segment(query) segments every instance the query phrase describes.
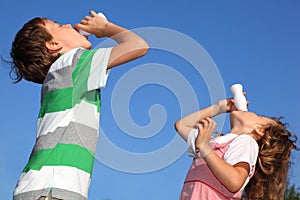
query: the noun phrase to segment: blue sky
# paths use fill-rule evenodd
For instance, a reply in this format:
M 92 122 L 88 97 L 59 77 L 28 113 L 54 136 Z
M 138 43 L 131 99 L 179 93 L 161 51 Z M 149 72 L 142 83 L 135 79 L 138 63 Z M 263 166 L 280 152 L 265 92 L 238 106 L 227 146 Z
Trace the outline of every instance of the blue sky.
M 147 55 L 135 61 L 123 65 L 112 70 L 106 88 L 102 90 L 101 131 L 89 195 L 90 200 L 130 200 L 143 199 L 147 200 L 178 199 L 186 173 L 192 161 L 187 155 L 183 141 L 177 135 L 173 127 L 174 121 L 199 108 L 203 108 L 225 97 L 230 97 L 229 87 L 234 83 L 239 82 L 243 84 L 249 101 L 249 110 L 268 116 L 285 116 L 284 121 L 289 123 L 291 132 L 300 133 L 299 115 L 300 109 L 299 79 L 300 71 L 300 22 L 300 2 L 296 0 L 281 1 L 277 0 L 258 1 L 212 1 L 193 0 L 187 1 L 131 0 L 125 1 L 117 0 L 107 1 L 75 2 L 54 0 L 46 3 L 42 1 L 1 1 L 0 14 L 2 25 L 0 39 L 0 54 L 8 59 L 11 43 L 15 34 L 25 22 L 34 17 L 41 16 L 63 23 L 76 24 L 92 9 L 104 12 L 110 21 L 135 31 L 146 39 L 151 46 Z M 0 141 L 0 188 L 1 199 L 10 199 L 17 180 L 28 159 L 35 140 L 36 121 L 39 108 L 40 86 L 24 81 L 14 85 L 8 76 L 9 68 L 1 63 L 0 71 L 1 111 L 0 119 L 1 123 L 0 130 L 2 137 Z M 300 166 L 298 153 L 293 152 L 292 157 L 293 163 L 290 176 L 291 182 L 299 186 Z M 226 133 L 229 129 L 227 115 L 216 118 L 218 125 L 218 131 Z M 90 37 L 95 48 L 106 40 Z

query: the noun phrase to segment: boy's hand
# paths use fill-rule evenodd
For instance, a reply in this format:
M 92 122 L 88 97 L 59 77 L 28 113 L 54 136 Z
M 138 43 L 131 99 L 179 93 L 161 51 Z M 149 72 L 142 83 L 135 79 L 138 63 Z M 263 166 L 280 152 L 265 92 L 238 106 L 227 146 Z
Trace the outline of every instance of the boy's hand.
M 107 20 L 100 16 L 92 10 L 92 11 L 88 12 L 92 15 L 90 16 L 85 16 L 85 19 L 81 20 L 80 24 L 75 24 L 74 28 L 82 30 L 95 35 L 96 37 L 100 38 L 106 36 L 105 34 L 105 30 L 106 28 L 109 23 Z
M 212 134 L 216 127 L 216 122 L 210 118 L 205 118 L 201 120 L 196 124 L 196 125 L 198 129 L 198 134 L 195 144 L 197 151 L 198 149 L 201 155 L 203 159 L 204 158 L 208 155 L 211 150 L 209 143 L 211 139 Z

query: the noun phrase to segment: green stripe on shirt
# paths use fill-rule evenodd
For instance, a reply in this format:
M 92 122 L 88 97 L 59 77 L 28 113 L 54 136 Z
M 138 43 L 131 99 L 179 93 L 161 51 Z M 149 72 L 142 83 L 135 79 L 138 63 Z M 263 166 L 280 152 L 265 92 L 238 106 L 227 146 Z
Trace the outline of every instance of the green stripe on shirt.
M 65 89 L 56 90 L 49 92 L 45 95 L 39 114 L 38 118 L 44 117 L 43 116 L 47 113 L 56 112 L 61 111 L 72 108 L 73 103 L 72 102 L 73 88 L 63 88 Z
M 87 172 L 87 173 L 92 174 L 92 170 L 94 161 L 94 153 L 83 147 L 77 145 L 71 144 L 57 144 L 55 148 L 46 149 L 35 152 L 30 158 L 28 163 L 23 170 L 23 172 L 27 172 L 30 170 L 40 170 L 44 166 L 68 166 L 77 168 Z
M 59 89 L 47 93 L 44 98 L 42 104 L 38 118 L 41 118 L 47 113 L 63 111 L 67 109 L 71 109 L 83 99 L 90 103 L 98 106 L 98 111 L 100 111 L 99 95 L 99 91 L 89 91 L 88 93 L 87 83 L 90 71 L 91 65 L 91 58 L 95 53 L 95 51 L 85 51 L 82 55 L 77 64 L 72 74 L 73 87 Z
M 96 52 L 95 50 L 87 50 L 89 51 L 84 51 L 81 56 L 72 74 L 73 78 L 73 79 L 77 77 L 79 73 L 83 73 L 88 76 L 85 78 L 88 78 L 89 73 L 92 60 L 92 58 Z M 80 66 L 88 66 L 87 68 L 83 68 Z M 82 76 L 84 75 L 79 75 Z
M 72 74 L 72 77 L 74 90 L 76 90 L 78 94 L 88 91 L 87 84 L 90 73 L 92 58 L 94 55 L 96 51 L 91 50 L 89 51 L 84 51 L 81 56 Z
M 73 88 L 64 88 L 66 89 L 55 90 L 47 93 L 44 99 L 39 113 L 38 118 L 42 118 L 47 113 L 57 112 L 62 111 L 73 108 L 76 104 L 78 104 L 83 100 L 84 100 L 89 103 L 92 104 L 96 105 L 98 109 L 98 112 L 100 112 L 100 105 L 101 107 L 100 98 L 100 91 L 98 90 L 91 91 L 84 94 L 84 97 L 76 98 L 76 97 L 73 93 Z

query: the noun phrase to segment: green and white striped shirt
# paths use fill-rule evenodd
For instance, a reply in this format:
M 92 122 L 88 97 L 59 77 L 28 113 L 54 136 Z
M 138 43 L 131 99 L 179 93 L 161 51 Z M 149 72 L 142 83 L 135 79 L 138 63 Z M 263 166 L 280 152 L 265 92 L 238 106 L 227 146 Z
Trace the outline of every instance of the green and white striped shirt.
M 47 196 L 51 189 L 53 198 L 65 199 L 83 200 L 87 199 L 90 182 L 94 161 L 98 136 L 100 111 L 100 88 L 105 86 L 109 72 L 107 66 L 111 48 L 103 48 L 95 50 L 88 50 L 81 48 L 76 48 L 62 55 L 51 67 L 46 77 L 42 88 L 41 101 L 41 106 L 38 118 L 37 133 L 36 143 L 33 150 L 28 163 L 23 170 L 16 188 L 14 192 L 14 200 L 33 200 L 37 199 L 41 196 Z

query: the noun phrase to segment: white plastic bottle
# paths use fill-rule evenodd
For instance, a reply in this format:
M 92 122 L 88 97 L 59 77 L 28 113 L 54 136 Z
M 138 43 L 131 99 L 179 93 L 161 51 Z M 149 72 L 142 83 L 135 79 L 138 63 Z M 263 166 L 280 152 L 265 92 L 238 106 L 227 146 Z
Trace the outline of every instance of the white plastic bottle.
M 79 30 L 79 33 L 82 35 L 86 36 L 90 36 L 92 34 L 87 32 L 86 31 L 80 30 Z M 101 12 L 99 12 L 98 15 L 106 20 L 107 20 L 106 16 Z
M 234 99 L 235 107 L 239 110 L 244 111 L 248 111 L 247 106 L 247 101 L 245 95 L 243 93 L 243 86 L 240 84 L 235 84 L 231 86 L 230 90 L 232 94 Z

